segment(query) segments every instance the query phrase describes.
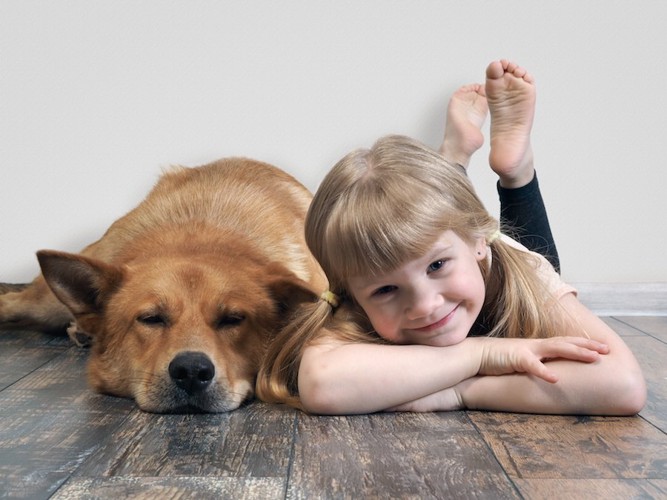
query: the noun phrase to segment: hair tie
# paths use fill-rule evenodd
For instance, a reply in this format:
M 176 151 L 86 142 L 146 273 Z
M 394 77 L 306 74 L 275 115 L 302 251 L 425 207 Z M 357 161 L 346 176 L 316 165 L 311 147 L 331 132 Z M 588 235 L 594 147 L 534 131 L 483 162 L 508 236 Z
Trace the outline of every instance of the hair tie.
M 334 309 L 338 307 L 340 303 L 340 300 L 338 296 L 329 290 L 327 290 L 321 294 L 320 299 L 326 302 Z
M 487 245 L 489 245 L 501 237 L 501 232 L 498 228 L 487 240 Z

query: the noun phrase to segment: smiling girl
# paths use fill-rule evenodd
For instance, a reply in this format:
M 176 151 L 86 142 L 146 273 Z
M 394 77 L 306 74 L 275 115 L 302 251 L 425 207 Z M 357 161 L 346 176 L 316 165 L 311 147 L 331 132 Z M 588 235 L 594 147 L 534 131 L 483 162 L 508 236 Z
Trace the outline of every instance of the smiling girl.
M 529 136 L 534 108 L 534 80 L 524 69 L 507 61 L 497 61 L 488 66 L 486 86 L 466 86 L 457 94 L 468 107 L 467 113 L 455 113 L 446 129 L 443 154 L 460 165 L 456 165 L 413 139 L 394 135 L 379 140 L 371 149 L 353 151 L 334 166 L 316 192 L 306 222 L 306 241 L 328 277 L 330 288 L 318 303 L 306 304 L 273 344 L 258 380 L 258 396 L 266 401 L 285 402 L 314 413 L 348 414 L 390 410 L 429 411 L 463 409 L 483 409 L 541 413 L 634 414 L 643 407 L 647 391 L 638 363 L 623 341 L 603 322 L 583 306 L 547 260 L 501 233 L 498 222 L 484 208 L 463 170 L 472 152 L 481 146 L 480 129 L 488 105 L 491 112 L 491 168 L 498 173 L 500 197 L 538 193 Z M 557 255 L 548 230 L 546 255 L 557 264 Z

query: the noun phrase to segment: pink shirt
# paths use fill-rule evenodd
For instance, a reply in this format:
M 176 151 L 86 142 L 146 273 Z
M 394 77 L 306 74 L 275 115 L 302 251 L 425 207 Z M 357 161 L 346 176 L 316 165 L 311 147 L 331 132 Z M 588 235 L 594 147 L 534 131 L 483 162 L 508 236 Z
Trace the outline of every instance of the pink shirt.
M 551 264 L 541 255 L 535 252 L 529 251 L 527 248 L 508 236 L 501 234 L 502 241 L 515 248 L 529 253 L 535 257 L 538 263 L 536 271 L 550 292 L 558 299 L 569 293 L 577 294 L 576 289 L 562 280 L 560 275 L 555 270 Z

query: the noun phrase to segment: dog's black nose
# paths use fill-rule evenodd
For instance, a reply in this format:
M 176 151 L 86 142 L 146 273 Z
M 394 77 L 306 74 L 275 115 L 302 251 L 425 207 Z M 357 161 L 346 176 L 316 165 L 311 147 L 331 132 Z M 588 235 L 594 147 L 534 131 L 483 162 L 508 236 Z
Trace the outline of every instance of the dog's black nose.
M 211 360 L 206 354 L 199 352 L 188 352 L 179 353 L 169 364 L 169 375 L 176 385 L 190 394 L 194 394 L 203 391 L 209 386 L 213 379 L 215 374 L 215 368 Z

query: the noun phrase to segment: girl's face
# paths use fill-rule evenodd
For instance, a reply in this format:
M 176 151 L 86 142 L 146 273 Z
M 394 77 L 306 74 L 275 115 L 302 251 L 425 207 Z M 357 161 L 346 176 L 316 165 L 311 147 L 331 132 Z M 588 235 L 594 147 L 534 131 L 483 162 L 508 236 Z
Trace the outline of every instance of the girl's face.
M 423 256 L 409 262 L 396 269 L 385 274 L 350 278 L 348 283 L 349 290 L 368 316 L 378 335 L 391 342 L 401 344 L 418 344 L 434 346 L 446 346 L 456 344 L 465 339 L 481 310 L 485 296 L 485 286 L 479 265 L 480 261 L 486 258 L 487 248 L 483 237 L 470 246 L 454 232 L 448 229 Z

